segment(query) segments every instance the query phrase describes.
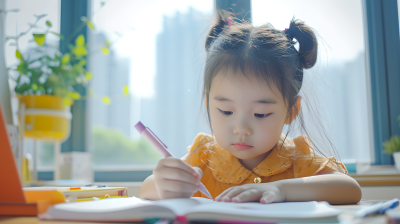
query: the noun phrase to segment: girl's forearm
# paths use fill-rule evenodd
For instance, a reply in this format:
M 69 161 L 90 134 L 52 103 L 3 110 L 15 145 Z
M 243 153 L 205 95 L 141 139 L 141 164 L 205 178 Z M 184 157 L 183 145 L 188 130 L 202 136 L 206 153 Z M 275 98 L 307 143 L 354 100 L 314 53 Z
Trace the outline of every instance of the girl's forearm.
M 358 203 L 361 199 L 362 194 L 359 184 L 352 178 L 343 174 L 327 174 L 323 175 L 319 175 L 301 178 L 289 179 L 272 182 L 278 184 L 279 188 L 282 189 L 285 195 L 285 201 L 326 201 L 331 204 L 347 204 Z

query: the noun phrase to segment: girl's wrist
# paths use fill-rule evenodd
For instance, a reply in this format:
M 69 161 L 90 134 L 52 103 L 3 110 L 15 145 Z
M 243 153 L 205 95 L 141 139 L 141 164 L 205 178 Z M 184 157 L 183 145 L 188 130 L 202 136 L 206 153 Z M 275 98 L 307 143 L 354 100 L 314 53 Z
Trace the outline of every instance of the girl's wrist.
M 284 202 L 286 199 L 286 190 L 284 181 L 274 181 L 276 182 L 264 183 L 269 187 L 266 187 L 266 190 L 271 190 L 271 188 L 274 189 L 276 196 L 277 197 L 275 202 Z
M 279 190 L 282 198 L 282 202 L 286 201 L 286 190 L 285 183 L 281 181 L 277 181 L 276 183 L 277 187 Z

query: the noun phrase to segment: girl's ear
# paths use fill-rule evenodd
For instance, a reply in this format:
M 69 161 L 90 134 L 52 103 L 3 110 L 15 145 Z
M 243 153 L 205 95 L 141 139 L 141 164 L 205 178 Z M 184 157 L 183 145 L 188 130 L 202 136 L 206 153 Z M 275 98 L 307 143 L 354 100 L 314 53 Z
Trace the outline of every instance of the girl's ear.
M 292 115 L 291 117 L 287 117 L 285 121 L 285 124 L 288 125 L 297 117 L 300 111 L 301 107 L 301 97 L 299 96 L 297 96 L 296 102 L 293 106 L 292 111 Z

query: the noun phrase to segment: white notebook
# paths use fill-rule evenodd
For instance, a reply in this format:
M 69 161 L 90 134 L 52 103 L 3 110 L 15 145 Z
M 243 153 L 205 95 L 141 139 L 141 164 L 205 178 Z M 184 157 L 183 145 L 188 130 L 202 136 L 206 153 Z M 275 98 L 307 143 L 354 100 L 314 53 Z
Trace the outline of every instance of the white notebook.
M 203 220 L 223 222 L 264 222 L 281 222 L 300 221 L 315 222 L 336 221 L 340 211 L 332 207 L 326 202 L 288 202 L 268 204 L 252 203 L 239 203 L 217 202 L 203 198 L 177 199 L 171 199 L 156 201 L 150 201 L 141 199 L 134 197 L 126 198 L 115 198 L 92 201 L 82 202 L 63 203 L 52 206 L 46 213 L 39 215 L 39 219 L 48 220 L 89 221 L 106 221 L 110 222 L 125 221 L 140 221 L 157 218 L 164 219 L 173 219 L 177 218 L 189 221 L 199 221 Z

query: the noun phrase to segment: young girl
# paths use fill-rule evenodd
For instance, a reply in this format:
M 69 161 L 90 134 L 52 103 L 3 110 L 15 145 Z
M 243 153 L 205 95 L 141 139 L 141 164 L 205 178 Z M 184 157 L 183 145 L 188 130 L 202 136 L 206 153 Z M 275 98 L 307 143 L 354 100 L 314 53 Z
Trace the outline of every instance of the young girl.
M 361 190 L 357 182 L 347 175 L 347 169 L 334 158 L 317 155 L 315 151 L 320 152 L 308 136 L 300 136 L 292 139 L 282 134 L 282 130 L 285 124 L 290 128 L 295 120 L 305 131 L 303 117 L 300 112 L 302 99 L 298 94 L 303 82 L 303 70 L 315 66 L 317 55 L 317 40 L 312 30 L 302 22 L 292 19 L 289 29 L 278 30 L 269 25 L 254 27 L 248 22 L 237 23 L 232 15 L 225 12 L 220 12 L 215 25 L 211 29 L 205 43 L 207 55 L 204 76 L 203 95 L 211 128 L 213 135 L 199 133 L 183 158 L 166 158 L 160 160 L 152 175 L 145 180 L 140 190 L 140 198 L 155 200 L 172 198 L 207 197 L 198 191 L 196 186 L 201 180 L 216 201 L 233 202 L 244 202 L 257 201 L 264 203 L 291 201 L 326 201 L 332 204 L 357 203 L 361 198 Z M 294 47 L 295 43 L 294 38 L 299 42 L 299 51 Z

